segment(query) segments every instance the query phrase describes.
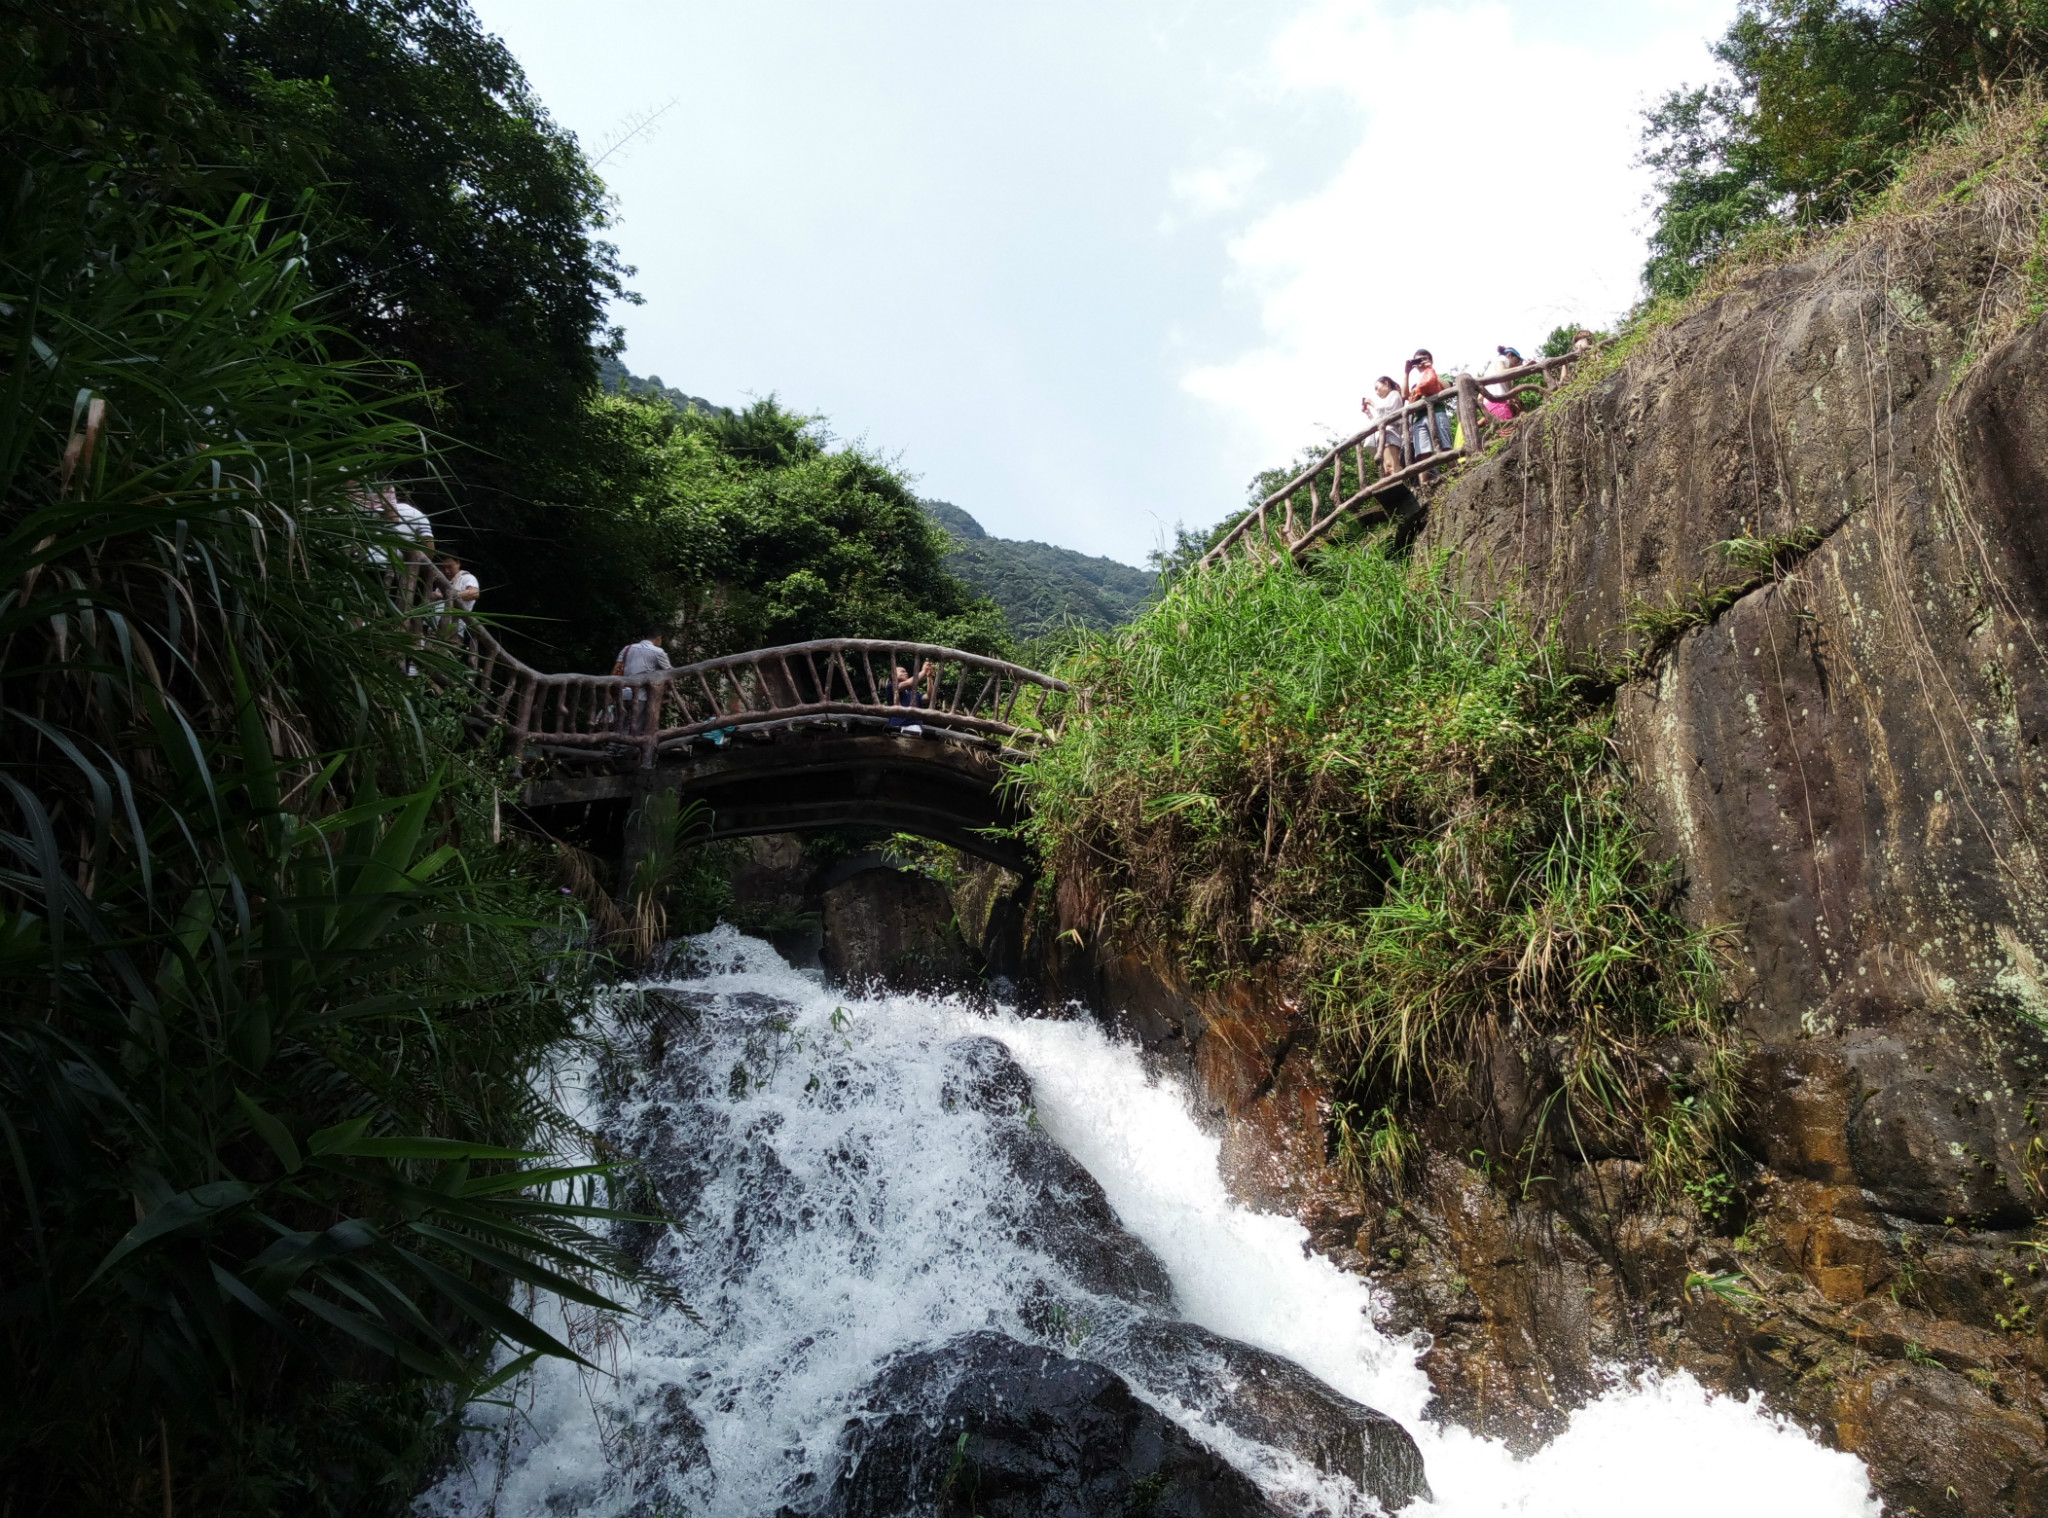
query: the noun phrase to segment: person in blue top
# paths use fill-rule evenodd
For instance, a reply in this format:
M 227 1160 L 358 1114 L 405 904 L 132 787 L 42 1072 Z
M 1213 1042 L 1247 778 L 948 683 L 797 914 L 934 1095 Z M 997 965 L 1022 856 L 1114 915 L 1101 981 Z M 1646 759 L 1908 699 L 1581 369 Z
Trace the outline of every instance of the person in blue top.
M 925 688 L 935 672 L 935 664 L 928 658 L 913 677 L 902 665 L 895 666 L 889 688 L 891 705 L 914 709 L 928 707 L 929 696 Z M 913 734 L 922 734 L 921 724 L 906 717 L 890 719 L 891 729 Z

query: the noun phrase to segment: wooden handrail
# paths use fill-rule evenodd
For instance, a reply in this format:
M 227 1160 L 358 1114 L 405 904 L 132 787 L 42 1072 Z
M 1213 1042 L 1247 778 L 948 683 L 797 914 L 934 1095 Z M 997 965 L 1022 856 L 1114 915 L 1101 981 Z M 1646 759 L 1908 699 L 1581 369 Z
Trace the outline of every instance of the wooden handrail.
M 1210 568 L 1236 551 L 1247 555 L 1299 558 L 1329 534 L 1344 513 L 1361 510 L 1389 490 L 1482 450 L 1486 434 L 1498 425 L 1480 404 L 1486 392 L 1526 390 L 1533 381 L 1547 394 L 1568 378 L 1571 367 L 1596 350 L 1589 349 L 1531 362 L 1491 375 L 1456 374 L 1455 385 L 1429 397 L 1410 401 L 1386 419 L 1377 420 L 1339 442 L 1248 511 L 1198 562 L 1197 568 Z M 1438 450 L 1386 475 L 1377 475 L 1378 438 L 1386 428 L 1396 428 L 1404 454 L 1417 419 L 1450 405 L 1457 407 L 1460 431 L 1459 447 Z M 1353 484 L 1346 489 L 1347 471 Z
M 453 591 L 435 566 L 419 563 L 398 576 L 400 611 L 445 639 L 451 621 L 474 687 L 469 722 L 475 730 L 503 730 L 515 759 L 531 749 L 598 756 L 635 754 L 643 768 L 710 735 L 746 730 L 840 723 L 919 727 L 926 732 L 1006 748 L 1034 746 L 1056 736 L 1063 710 L 1050 699 L 1069 692 L 1066 682 L 1007 661 L 935 644 L 864 638 L 821 639 L 726 655 L 638 677 L 541 672 L 509 653 L 487 624 L 450 610 Z M 931 671 L 913 687 L 895 685 L 894 669 L 918 672 L 929 662 Z M 905 707 L 892 697 L 913 688 L 921 704 Z

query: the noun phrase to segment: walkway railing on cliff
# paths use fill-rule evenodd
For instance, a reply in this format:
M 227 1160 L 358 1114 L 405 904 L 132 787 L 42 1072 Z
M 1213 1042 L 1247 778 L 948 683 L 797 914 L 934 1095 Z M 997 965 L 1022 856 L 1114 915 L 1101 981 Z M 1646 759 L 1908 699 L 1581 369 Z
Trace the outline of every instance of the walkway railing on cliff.
M 1481 405 L 1482 391 L 1496 399 L 1519 396 L 1524 410 L 1531 395 L 1545 395 L 1569 378 L 1572 368 L 1590 356 L 1587 349 L 1486 376 L 1457 375 L 1455 387 L 1428 399 L 1412 401 L 1384 422 L 1377 421 L 1346 438 L 1248 512 L 1199 562 L 1206 569 L 1234 554 L 1278 559 L 1283 554 L 1295 560 L 1324 539 L 1347 514 L 1373 512 L 1388 493 L 1482 451 L 1500 424 Z M 1458 427 L 1455 447 L 1436 451 L 1383 475 L 1378 470 L 1382 431 L 1392 431 L 1405 455 L 1415 428 L 1437 409 L 1454 407 Z
M 451 592 L 436 569 L 414 565 L 400 591 L 400 604 L 435 637 L 452 639 L 472 674 L 475 703 L 468 720 L 477 730 L 502 729 L 514 758 L 531 752 L 590 760 L 634 756 L 643 767 L 730 735 L 827 724 L 889 730 L 915 724 L 928 734 L 1010 749 L 1029 748 L 1056 736 L 1065 682 L 1002 660 L 930 644 L 847 638 L 816 640 L 715 658 L 640 677 L 542 673 L 511 654 L 486 624 L 444 614 Z M 892 672 L 899 666 L 915 674 L 931 665 L 913 685 L 920 706 L 897 704 Z

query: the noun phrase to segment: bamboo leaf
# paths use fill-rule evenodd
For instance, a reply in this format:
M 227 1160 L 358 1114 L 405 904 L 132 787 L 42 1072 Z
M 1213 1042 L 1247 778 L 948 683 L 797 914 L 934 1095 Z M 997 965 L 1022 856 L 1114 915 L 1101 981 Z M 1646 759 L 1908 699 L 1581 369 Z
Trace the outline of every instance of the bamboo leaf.
M 302 1168 L 304 1161 L 296 1143 L 283 1123 L 268 1113 L 247 1093 L 237 1087 L 236 1100 L 257 1132 L 273 1150 L 288 1173 L 296 1173 Z

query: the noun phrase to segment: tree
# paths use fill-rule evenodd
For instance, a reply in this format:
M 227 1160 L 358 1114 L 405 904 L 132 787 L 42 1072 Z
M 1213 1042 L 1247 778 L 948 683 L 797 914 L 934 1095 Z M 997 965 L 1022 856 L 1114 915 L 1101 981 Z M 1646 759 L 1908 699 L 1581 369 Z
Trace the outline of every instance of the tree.
M 376 352 L 415 363 L 438 398 L 429 422 L 455 446 L 440 459 L 440 474 L 413 485 L 444 538 L 455 540 L 491 586 L 493 608 L 567 624 L 569 651 L 590 640 L 576 633 L 592 603 L 573 596 L 585 576 L 607 587 L 605 602 L 634 601 L 633 578 L 646 567 L 630 524 L 606 522 L 606 497 L 562 494 L 564 480 L 603 476 L 616 440 L 587 430 L 600 359 L 617 344 L 605 316 L 629 272 L 601 233 L 608 223 L 606 191 L 572 135 L 551 121 L 504 42 L 486 32 L 463 0 L 254 0 L 220 71 L 222 93 L 249 128 L 258 179 L 275 200 L 287 201 L 317 186 L 322 209 L 314 255 L 337 304 L 336 319 Z M 317 179 L 302 178 L 307 160 L 318 162 Z M 565 560 L 581 572 L 563 582 Z
M 1749 0 L 1712 51 L 1726 73 L 1712 84 L 1673 92 L 1646 115 L 1643 161 L 1657 174 L 1659 195 L 1644 278 L 1652 295 L 1682 295 L 1745 234 L 1762 225 L 1819 226 L 1844 220 L 1863 197 L 1887 183 L 1904 149 L 1960 107 L 1986 98 L 2048 59 L 2048 0 Z

